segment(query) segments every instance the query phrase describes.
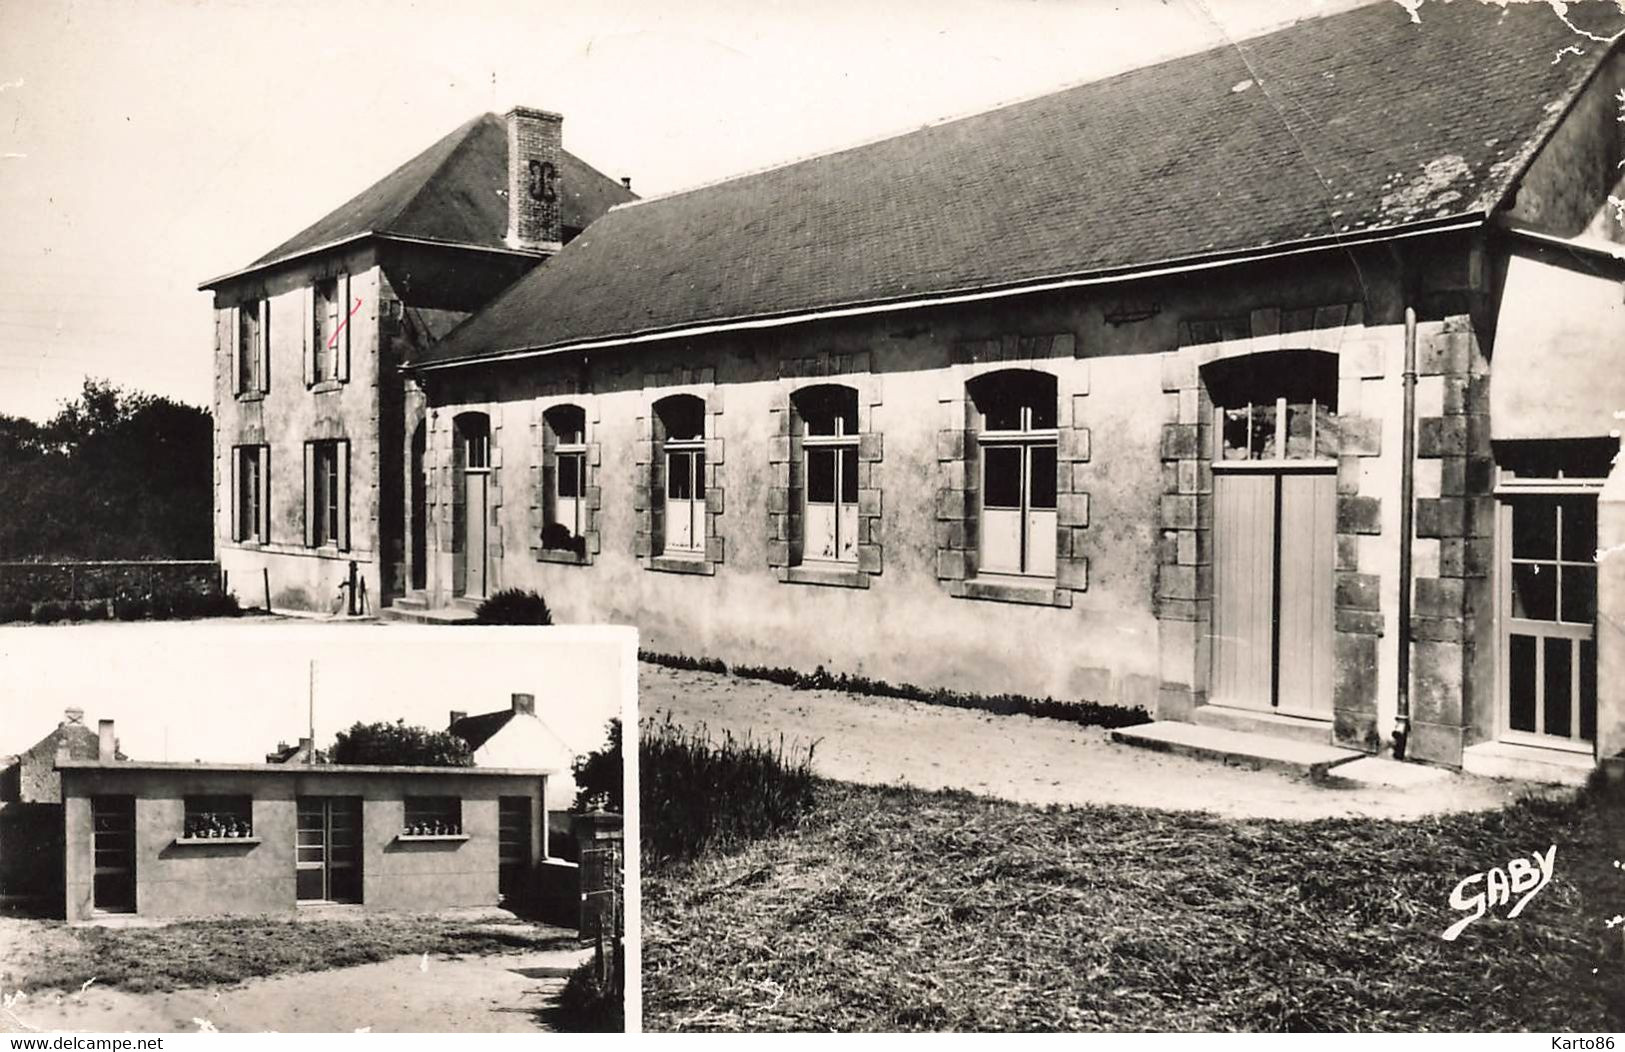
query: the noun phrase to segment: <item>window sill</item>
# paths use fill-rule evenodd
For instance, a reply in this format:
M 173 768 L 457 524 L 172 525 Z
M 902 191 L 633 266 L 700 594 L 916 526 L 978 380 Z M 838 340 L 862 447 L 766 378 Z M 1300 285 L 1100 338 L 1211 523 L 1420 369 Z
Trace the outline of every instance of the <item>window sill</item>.
M 1053 578 L 1035 578 L 1028 580 L 1013 577 L 1005 578 L 980 577 L 964 581 L 962 591 L 956 593 L 959 597 L 972 599 L 1021 604 L 1069 608 L 1071 604 L 1071 591 L 1055 589 Z
M 571 565 L 587 565 L 587 559 L 571 550 L 561 549 L 535 548 L 534 553 L 535 559 L 540 562 Z
M 261 843 L 261 837 L 242 837 L 196 838 L 180 837 L 174 839 L 172 843 L 176 846 L 249 846 Z
M 318 381 L 309 386 L 310 391 L 317 394 L 338 391 L 342 389 L 345 385 L 345 381 L 335 379 Z
M 697 554 L 692 556 L 680 556 L 662 555 L 650 557 L 648 569 L 660 572 L 701 575 L 715 575 L 715 565 Z
M 469 834 L 425 834 L 421 835 L 403 834 L 398 834 L 395 839 L 400 842 L 462 842 L 470 839 Z
M 787 583 L 865 589 L 870 586 L 870 575 L 861 572 L 855 568 L 833 565 L 810 565 L 805 563 L 800 565 L 789 567 L 782 579 Z
M 266 392 L 253 391 L 236 393 L 235 398 L 238 402 L 259 402 L 265 400 L 266 396 Z

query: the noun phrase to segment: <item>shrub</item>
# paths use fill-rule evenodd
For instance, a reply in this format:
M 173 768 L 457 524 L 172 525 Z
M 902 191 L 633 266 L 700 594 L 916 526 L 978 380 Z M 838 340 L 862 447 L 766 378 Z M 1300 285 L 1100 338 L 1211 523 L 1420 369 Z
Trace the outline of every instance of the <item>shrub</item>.
M 434 731 L 397 720 L 394 724 L 379 722 L 370 724 L 356 723 L 346 730 L 338 732 L 330 756 L 330 762 L 337 764 L 368 764 L 470 767 L 474 761 L 464 740 L 445 731 Z
M 32 616 L 32 603 L 22 599 L 0 600 L 0 622 L 21 621 L 29 621 Z
M 668 720 L 662 725 L 647 720 L 640 729 L 640 828 L 645 857 L 653 863 L 687 860 L 711 850 L 728 850 L 794 826 L 815 801 L 816 782 L 811 765 L 817 742 L 788 751 L 782 736 L 776 747 L 727 735 L 718 743 L 704 731 L 690 732 Z
M 149 614 L 151 607 L 149 599 L 144 595 L 128 595 L 122 594 L 114 599 L 114 616 L 121 621 L 132 621 L 144 619 Z
M 719 659 L 709 658 L 697 658 L 646 650 L 638 650 L 638 657 L 641 661 L 681 670 L 702 671 L 720 674 L 725 674 L 729 671 L 727 665 Z
M 34 605 L 32 612 L 32 621 L 42 624 L 63 620 L 66 615 L 64 604 L 53 600 L 48 600 Z
M 613 983 L 601 983 L 596 962 L 589 959 L 573 970 L 561 992 L 558 1004 L 559 1029 L 567 1032 L 618 1033 L 624 1031 L 624 1013 L 622 996 Z
M 504 589 L 482 601 L 476 612 L 476 623 L 486 625 L 549 625 L 553 623 L 549 609 L 543 597 L 534 592 L 515 589 Z
M 572 771 L 578 790 L 572 810 L 587 811 L 598 805 L 613 813 L 624 813 L 622 742 L 622 728 L 620 719 L 610 719 L 607 726 L 606 745 L 573 760 Z
M 543 549 L 571 551 L 579 558 L 585 558 L 585 537 L 571 534 L 569 528 L 559 523 L 548 523 L 541 532 L 541 544 Z

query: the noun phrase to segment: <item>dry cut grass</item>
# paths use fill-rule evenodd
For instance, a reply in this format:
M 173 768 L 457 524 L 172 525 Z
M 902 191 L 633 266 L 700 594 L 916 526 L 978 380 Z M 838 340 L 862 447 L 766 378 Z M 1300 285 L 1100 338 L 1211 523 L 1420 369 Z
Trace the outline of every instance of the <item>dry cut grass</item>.
M 1619 1030 L 1625 1027 L 1625 969 L 1619 930 L 1605 930 L 1604 921 L 1625 909 L 1625 808 L 1590 797 L 1573 804 L 1528 802 L 1499 811 L 1405 823 L 1373 820 L 1245 821 L 1118 807 L 1042 809 L 971 796 L 821 783 L 817 806 L 795 829 L 739 850 L 644 875 L 644 1005 L 648 1030 L 1031 1030 Z M 1462 877 L 1557 843 L 1555 878 L 1515 920 L 1497 909 L 1451 944 L 1438 936 L 1459 914 L 1448 906 L 1449 892 Z
M 572 935 L 519 922 L 474 922 L 436 918 L 374 916 L 364 921 L 297 921 L 260 918 L 178 922 L 164 927 L 142 928 L 69 927 L 52 923 L 37 941 L 44 949 L 0 964 L 0 985 L 9 991 L 76 990 L 88 981 L 137 993 L 230 984 L 261 976 L 332 969 L 418 954 L 472 956 L 575 946 Z

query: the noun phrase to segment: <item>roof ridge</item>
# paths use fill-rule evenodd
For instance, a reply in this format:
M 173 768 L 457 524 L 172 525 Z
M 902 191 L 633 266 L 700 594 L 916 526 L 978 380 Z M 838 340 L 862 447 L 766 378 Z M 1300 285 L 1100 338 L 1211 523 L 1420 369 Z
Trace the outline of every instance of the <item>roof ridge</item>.
M 459 135 L 457 143 L 423 180 L 412 195 L 401 207 L 385 220 L 374 226 L 372 233 L 387 232 L 414 208 L 416 204 L 451 163 L 463 153 L 477 127 L 489 118 L 499 122 L 503 119 L 491 111 L 487 111 L 466 121 L 450 134 Z
M 1054 85 L 976 108 L 934 118 L 912 127 L 880 133 L 868 138 L 770 163 L 689 186 L 612 205 L 610 212 L 654 203 L 780 170 L 844 154 L 932 129 L 973 119 L 1084 88 L 1196 58 L 1290 30 L 1303 23 L 1338 17 L 1393 0 L 1361 0 L 1342 10 L 1299 17 L 1240 37 L 1226 37 L 1225 41 L 1194 51 L 1170 55 L 1145 64 L 1135 65 L 1109 73 Z

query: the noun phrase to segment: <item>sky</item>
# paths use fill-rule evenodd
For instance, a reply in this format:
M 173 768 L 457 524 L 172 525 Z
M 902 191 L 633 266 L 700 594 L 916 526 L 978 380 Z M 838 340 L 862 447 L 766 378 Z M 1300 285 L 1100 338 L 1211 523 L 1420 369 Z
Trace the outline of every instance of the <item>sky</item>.
M 241 626 L 217 621 L 142 625 L 102 624 L 0 630 L 0 757 L 27 749 L 57 726 L 67 708 L 80 708 L 93 731 L 99 719 L 112 719 L 123 751 L 131 758 L 150 761 L 259 762 L 280 742 L 295 743 L 314 719 L 317 746 L 331 746 L 334 734 L 356 722 L 395 721 L 444 730 L 452 709 L 474 714 L 508 709 L 514 692 L 533 693 L 538 716 L 577 754 L 602 746 L 607 720 L 622 715 L 623 699 L 632 692 L 633 636 L 632 629 L 562 628 L 547 630 L 539 641 L 535 629 L 416 629 L 400 626 Z
M 562 112 L 565 148 L 644 195 L 672 191 L 895 133 L 1257 33 L 1294 20 L 1357 6 L 1361 0 L 823 0 L 619 0 L 613 5 L 536 4 L 530 0 L 285 0 L 10 0 L 0 5 L 0 413 L 47 418 L 88 376 L 206 406 L 211 375 L 210 299 L 195 286 L 243 265 L 337 206 L 475 114 L 523 104 Z

